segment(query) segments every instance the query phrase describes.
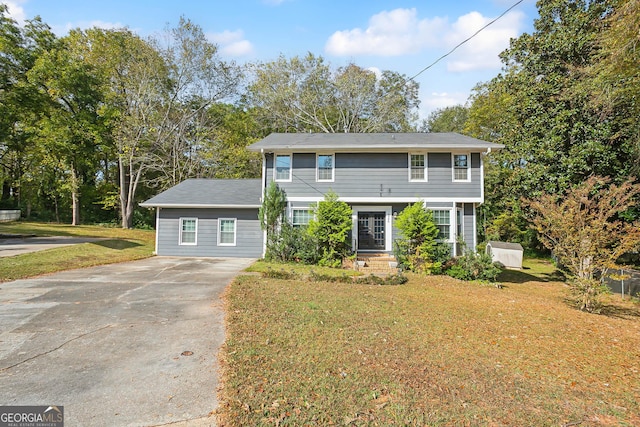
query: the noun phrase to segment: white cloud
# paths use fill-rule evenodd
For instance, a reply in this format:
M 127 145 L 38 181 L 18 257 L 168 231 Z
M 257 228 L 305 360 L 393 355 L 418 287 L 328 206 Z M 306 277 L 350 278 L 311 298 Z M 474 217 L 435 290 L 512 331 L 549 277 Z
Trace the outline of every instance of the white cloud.
M 440 48 L 445 53 L 480 29 L 492 20 L 475 11 L 462 16 L 452 23 L 446 18 L 439 17 L 419 19 L 417 9 L 398 9 L 381 12 L 371 17 L 366 29 L 356 28 L 349 30 L 338 31 L 330 36 L 325 46 L 325 51 L 329 54 L 339 56 L 372 55 L 381 56 L 396 56 L 419 53 L 428 49 Z M 525 15 L 520 12 L 510 12 L 480 33 L 456 51 L 448 65 L 449 71 L 467 71 L 477 69 L 495 68 L 500 66 L 498 54 L 508 46 L 510 38 L 518 36 Z
M 460 105 L 460 104 L 464 105 L 468 98 L 468 93 L 457 92 L 453 93 L 443 92 L 439 93 L 437 92 L 433 92 L 429 94 L 421 96 L 421 101 L 419 115 L 422 118 L 426 118 L 432 112 L 439 109 L 451 106 Z
M 226 30 L 220 33 L 208 33 L 207 38 L 212 42 L 218 45 L 220 49 L 220 53 L 225 56 L 233 57 L 237 57 L 249 55 L 253 53 L 253 44 L 244 38 L 244 32 L 241 30 L 232 31 Z
M 416 8 L 410 9 L 397 9 L 390 11 L 384 11 L 371 17 L 369 21 L 369 26 L 364 30 L 357 28 L 350 30 L 338 31 L 331 35 L 325 46 L 325 51 L 331 54 L 340 56 L 363 55 L 395 56 L 419 52 L 426 46 L 434 46 L 437 42 L 437 35 L 442 29 L 446 21 L 441 18 L 418 20 Z
M 25 2 L 25 0 L 6 0 L 2 1 L 8 8 L 8 15 L 13 19 L 20 25 L 24 24 L 26 19 L 26 15 L 24 10 L 22 6 Z
M 510 39 L 518 36 L 520 27 L 525 15 L 517 10 L 508 13 L 499 20 L 483 30 L 463 45 L 452 55 L 454 59 L 447 62 L 447 70 L 456 72 L 483 69 L 490 69 L 499 68 L 501 64 L 498 54 L 509 46 Z M 444 40 L 448 47 L 452 48 L 459 43 L 468 38 L 493 19 L 483 16 L 477 12 L 472 12 L 458 18 L 456 22 L 452 24 L 451 29 L 446 35 Z

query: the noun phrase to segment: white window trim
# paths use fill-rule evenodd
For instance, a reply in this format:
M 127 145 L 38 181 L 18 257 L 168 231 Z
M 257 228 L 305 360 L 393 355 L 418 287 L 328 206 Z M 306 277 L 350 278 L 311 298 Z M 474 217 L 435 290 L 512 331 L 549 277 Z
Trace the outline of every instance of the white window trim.
M 296 224 L 293 222 L 294 218 L 294 212 L 297 211 L 306 211 L 312 213 L 312 209 L 310 207 L 304 208 L 306 207 L 295 207 L 297 208 L 292 208 L 290 209 L 291 215 L 290 220 L 291 218 L 291 225 L 296 226 L 296 225 L 301 226 L 306 226 L 309 224 Z
M 217 237 L 217 245 L 220 246 L 236 246 L 237 232 L 237 219 L 235 218 L 218 218 Z M 234 225 L 233 236 L 233 243 L 221 243 L 221 225 L 223 221 L 233 221 Z
M 293 154 L 281 153 L 283 154 L 275 154 L 274 156 L 273 173 L 273 177 L 274 181 L 279 182 L 291 182 L 292 180 L 293 158 Z M 289 157 L 290 162 L 289 171 L 289 175 L 287 179 L 278 179 L 277 176 L 277 161 L 278 157 L 283 157 L 285 156 Z
M 336 158 L 335 153 L 322 153 L 322 152 L 316 154 L 316 181 L 319 182 L 334 182 L 335 176 L 335 162 Z M 319 156 L 331 156 L 332 158 L 332 162 L 331 179 L 320 179 L 319 176 Z
M 180 246 L 193 246 L 197 245 L 198 235 L 198 218 L 196 217 L 180 217 L 179 220 L 179 242 L 178 242 Z M 194 242 L 183 242 L 183 221 L 185 221 L 186 220 L 195 220 L 195 237 Z
M 471 182 L 471 153 L 463 152 L 455 152 L 457 153 L 452 153 L 451 158 L 452 181 L 455 182 Z M 463 180 L 457 179 L 455 177 L 455 156 L 457 155 L 466 155 L 467 157 L 467 178 Z
M 408 152 L 408 178 L 409 182 L 428 182 L 428 153 L 418 152 Z M 424 155 L 424 179 L 412 179 L 412 169 L 411 156 L 414 155 Z
M 456 229 L 454 209 L 445 207 L 427 207 L 431 211 L 449 211 L 449 239 L 436 239 L 439 241 L 447 243 L 451 243 L 455 244 L 455 239 Z M 437 222 L 435 225 L 438 226 Z M 441 224 L 444 225 L 446 224 Z

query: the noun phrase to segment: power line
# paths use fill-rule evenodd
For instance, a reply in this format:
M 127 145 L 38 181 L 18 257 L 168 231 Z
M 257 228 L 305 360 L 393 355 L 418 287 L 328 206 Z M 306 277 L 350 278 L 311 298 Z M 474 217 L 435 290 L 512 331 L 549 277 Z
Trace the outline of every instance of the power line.
M 429 69 L 445 58 L 452 54 L 456 50 L 463 45 L 472 39 L 485 29 L 503 17 L 512 10 L 525 0 L 519 0 L 514 4 L 497 17 L 482 27 L 478 30 L 472 35 L 458 44 L 448 52 L 437 59 L 432 63 L 407 80 L 407 81 L 412 81 L 421 74 Z

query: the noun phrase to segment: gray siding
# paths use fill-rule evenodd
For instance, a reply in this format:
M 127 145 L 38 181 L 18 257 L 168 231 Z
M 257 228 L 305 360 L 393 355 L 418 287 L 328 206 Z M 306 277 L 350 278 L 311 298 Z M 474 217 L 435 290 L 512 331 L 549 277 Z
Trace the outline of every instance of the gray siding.
M 294 153 L 292 163 L 292 182 L 279 182 L 279 186 L 284 189 L 289 197 L 322 196 L 331 189 L 343 197 L 397 197 L 450 198 L 454 200 L 458 198 L 481 197 L 480 153 L 471 153 L 471 182 L 452 182 L 452 162 L 451 153 L 428 153 L 428 182 L 409 182 L 408 153 L 404 153 L 335 153 L 335 182 L 316 182 L 316 155 L 312 153 Z M 273 181 L 273 154 L 266 154 L 267 182 Z
M 465 242 L 467 246 L 467 249 L 475 251 L 474 240 L 475 240 L 474 231 L 474 226 L 476 219 L 474 215 L 474 209 L 473 204 L 465 203 L 463 210 L 463 233 Z
M 237 257 L 258 258 L 262 256 L 263 242 L 263 235 L 258 218 L 258 209 L 170 209 L 166 208 L 160 210 L 158 219 L 157 232 L 158 255 L 175 256 L 220 257 Z M 218 218 L 236 218 L 236 246 L 217 246 Z M 197 245 L 179 245 L 179 236 L 180 218 L 188 218 L 198 218 L 197 227 Z

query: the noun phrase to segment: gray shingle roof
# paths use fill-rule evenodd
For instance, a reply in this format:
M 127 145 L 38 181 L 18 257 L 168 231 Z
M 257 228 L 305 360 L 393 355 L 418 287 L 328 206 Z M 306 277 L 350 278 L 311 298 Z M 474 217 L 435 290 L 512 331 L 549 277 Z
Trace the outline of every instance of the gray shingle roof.
M 210 208 L 215 207 L 259 207 L 261 203 L 261 194 L 262 188 L 260 179 L 188 179 L 173 187 L 140 204 L 143 207 L 171 207 L 175 208 L 182 207 Z
M 387 151 L 397 149 L 420 149 L 443 150 L 462 149 L 470 151 L 486 151 L 490 149 L 499 149 L 504 147 L 503 145 L 492 143 L 455 133 L 272 133 L 264 139 L 249 146 L 249 150 L 258 152 L 287 151 L 305 152 L 325 149 L 341 151 L 371 151 L 380 150 Z

